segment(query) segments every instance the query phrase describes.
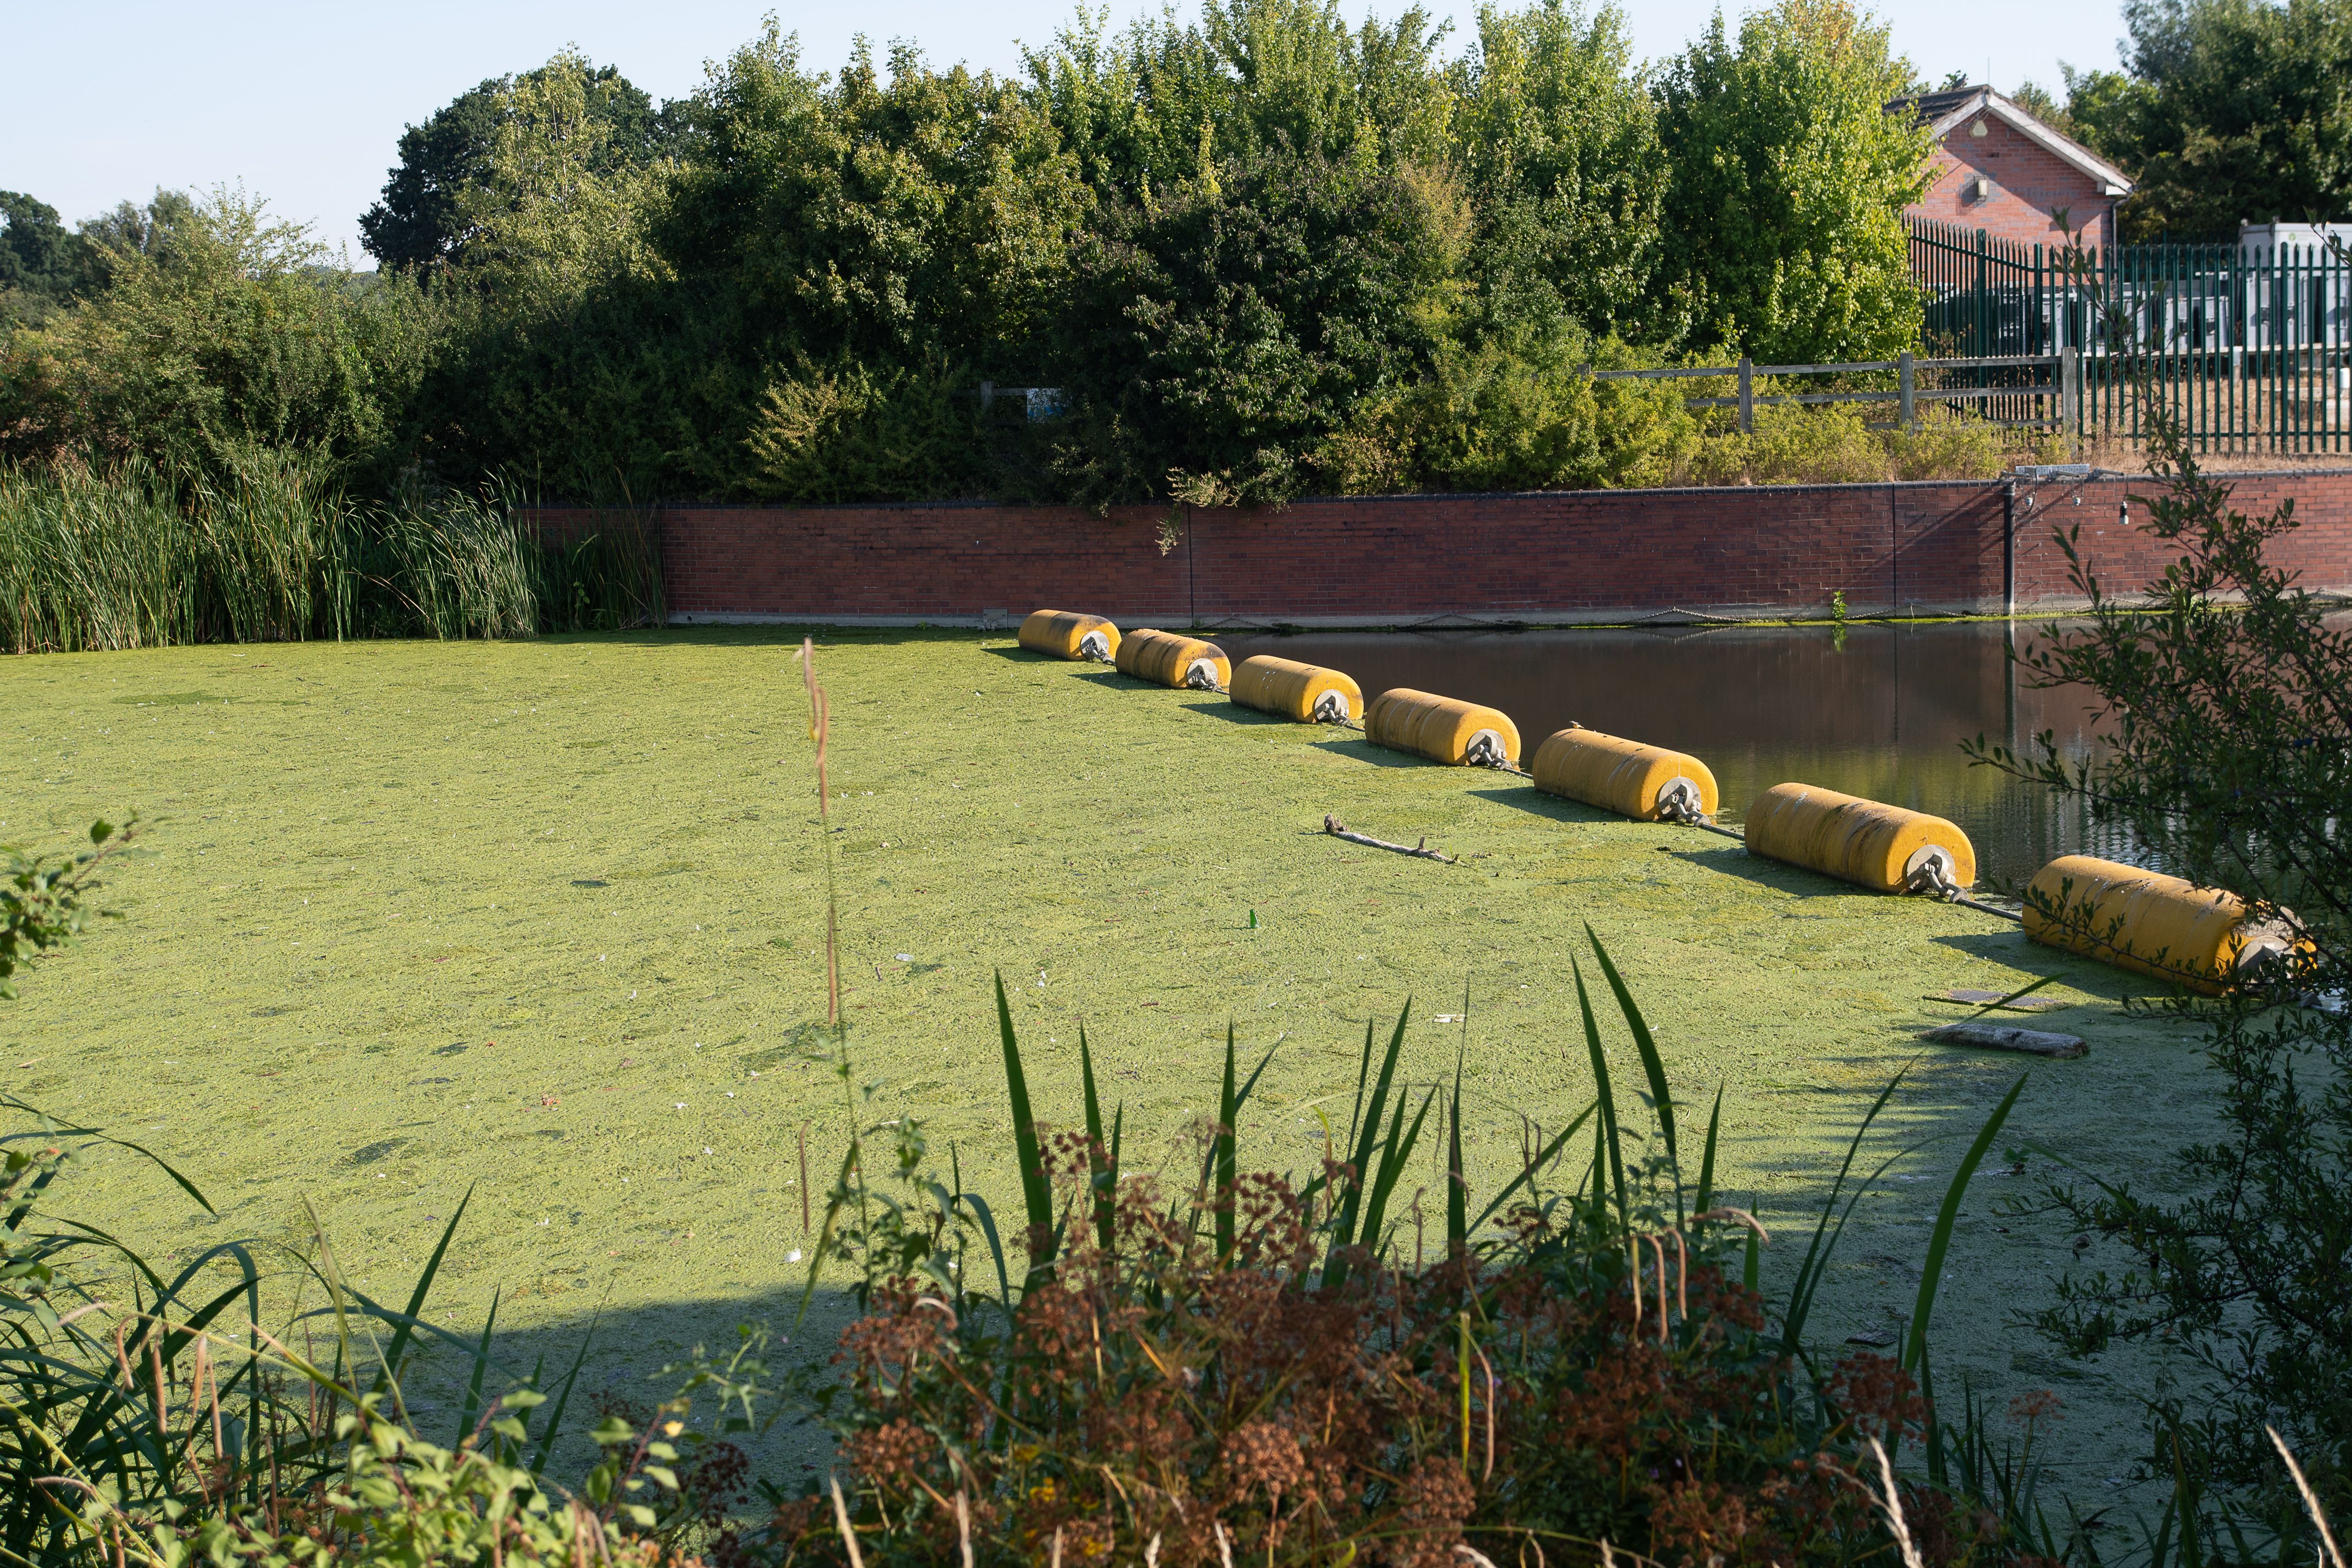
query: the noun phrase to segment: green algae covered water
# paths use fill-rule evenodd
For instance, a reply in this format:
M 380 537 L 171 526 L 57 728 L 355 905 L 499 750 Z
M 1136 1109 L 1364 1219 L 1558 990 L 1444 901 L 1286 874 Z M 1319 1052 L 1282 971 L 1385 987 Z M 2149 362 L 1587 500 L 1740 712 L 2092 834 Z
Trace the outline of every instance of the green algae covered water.
M 1848 889 L 1688 829 L 1606 818 L 1500 776 L 1416 763 L 1361 740 L 1019 652 L 1007 634 L 820 631 L 817 667 L 832 695 L 831 811 L 852 1074 L 847 1090 L 809 1047 L 824 1015 L 825 886 L 796 630 L 746 628 L 501 643 L 225 647 L 0 659 L 0 840 L 62 848 L 96 816 L 146 819 L 103 900 L 126 917 L 23 974 L 24 1001 L 0 1005 L 0 1066 L 26 1101 L 153 1146 L 207 1193 L 215 1218 L 128 1154 L 100 1152 L 60 1186 L 58 1206 L 169 1260 L 238 1237 L 263 1240 L 290 1311 L 315 1203 L 347 1276 L 377 1299 L 400 1299 L 459 1203 L 469 1203 L 430 1315 L 469 1336 L 499 1291 L 497 1351 L 509 1371 L 565 1364 L 593 1322 L 589 1387 L 644 1401 L 662 1363 L 761 1319 L 787 1332 L 807 1271 L 800 1139 L 824 1184 L 852 1126 L 914 1116 L 1002 1214 L 1018 1210 L 991 994 L 1003 976 L 1042 1116 L 1076 1125 L 1081 1022 L 1139 1165 L 1190 1166 L 1226 1039 L 1275 1055 L 1240 1135 L 1251 1166 L 1307 1169 L 1353 1084 L 1363 1033 L 1411 1009 L 1403 1072 L 1419 1085 L 1464 1079 L 1469 1181 L 1489 1193 L 1515 1175 L 1527 1122 L 1564 1125 L 1592 1096 L 1572 969 L 1599 933 L 1641 1000 L 1682 1099 L 1724 1098 L 1723 1187 L 1764 1213 L 1780 1279 L 1858 1117 L 1892 1076 L 1904 1074 L 1863 1168 L 1895 1160 L 1856 1211 L 1814 1321 L 1826 1344 L 1886 1331 L 1910 1305 L 1935 1203 L 1968 1140 L 2027 1064 L 1918 1040 L 1965 1012 L 1937 994 L 2052 981 L 2042 1023 L 2090 1039 L 2084 1059 L 2035 1063 L 2004 1144 L 2053 1146 L 2103 1176 L 2147 1179 L 2210 1124 L 2210 1085 L 2184 1028 L 2122 1008 L 2139 984 L 1964 909 Z M 1920 719 L 1855 672 L 1891 668 L 1950 734 L 2000 723 L 2005 689 L 1978 633 L 1854 627 L 1839 654 L 1826 628 L 1669 640 L 1609 635 L 1491 639 L 1527 666 L 1436 668 L 1444 640 L 1281 639 L 1286 652 L 1343 646 L 1365 671 L 1504 700 L 1532 731 L 1554 715 L 1686 745 L 1719 767 L 1736 808 L 1751 786 L 1900 745 L 1884 777 L 1985 835 Z M 1965 1206 L 1936 1324 L 1939 1387 L 2056 1388 L 2068 1407 L 2049 1462 L 2088 1498 L 2125 1468 L 2150 1367 L 2052 1363 L 2013 1321 L 2074 1258 L 2065 1233 L 1993 1207 L 2053 1173 L 2031 1153 L 1988 1169 Z M 1403 858 L 1325 837 L 1326 815 L 1386 840 L 1427 839 L 1457 863 Z M 836 1299 L 827 1293 L 782 1355 L 829 1352 Z M 789 1479 L 817 1458 L 782 1428 L 761 1459 Z M 1621 1084 L 1641 1075 L 1612 1026 Z M 1939 667 L 1914 650 L 1968 645 Z

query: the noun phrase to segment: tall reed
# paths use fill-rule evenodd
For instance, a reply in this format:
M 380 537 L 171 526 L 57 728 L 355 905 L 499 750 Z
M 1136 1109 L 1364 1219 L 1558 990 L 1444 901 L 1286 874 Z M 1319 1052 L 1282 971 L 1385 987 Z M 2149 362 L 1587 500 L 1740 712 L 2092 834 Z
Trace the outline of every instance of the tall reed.
M 79 459 L 0 468 L 0 646 L 16 652 L 124 648 L 192 643 L 373 637 L 523 637 L 545 631 L 610 630 L 665 621 L 657 534 L 649 513 L 607 513 L 597 533 L 570 540 L 544 538 L 521 498 L 505 487 L 465 493 L 412 484 L 380 502 L 348 497 L 310 454 L 253 447 L 219 470 L 178 475 L 131 458 L 103 468 Z

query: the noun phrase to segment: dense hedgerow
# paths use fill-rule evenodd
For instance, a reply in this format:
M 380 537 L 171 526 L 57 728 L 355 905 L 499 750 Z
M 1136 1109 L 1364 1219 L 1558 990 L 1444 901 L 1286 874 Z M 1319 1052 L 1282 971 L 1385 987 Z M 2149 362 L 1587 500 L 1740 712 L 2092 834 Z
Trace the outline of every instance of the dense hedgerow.
M 293 452 L 370 499 L 408 483 L 515 485 L 547 500 L 639 504 L 691 497 L 820 502 L 941 498 L 1275 504 L 1308 491 L 1627 484 L 1675 474 L 1703 433 L 1667 389 L 1594 384 L 1585 370 L 1765 352 L 1795 360 L 1883 359 L 1916 335 L 1898 215 L 1927 133 L 1876 106 L 1908 84 L 1885 33 L 1839 0 L 1790 0 L 1656 75 L 1633 61 L 1621 15 L 1549 0 L 1481 8 L 1459 52 L 1423 10 L 1351 25 L 1331 0 L 1210 0 L 1195 21 L 1151 16 L 1110 37 L 1083 13 L 1007 78 L 934 66 L 909 44 L 819 73 L 773 25 L 712 68 L 698 90 L 658 109 L 613 70 L 570 54 L 476 88 L 410 132 L 365 232 L 384 270 L 354 273 L 237 192 L 194 203 L 172 195 L 68 234 L 38 203 L 1 192 L 0 460 L 223 468 L 257 447 Z M 1027 427 L 982 409 L 981 385 L 1052 388 L 1061 417 Z

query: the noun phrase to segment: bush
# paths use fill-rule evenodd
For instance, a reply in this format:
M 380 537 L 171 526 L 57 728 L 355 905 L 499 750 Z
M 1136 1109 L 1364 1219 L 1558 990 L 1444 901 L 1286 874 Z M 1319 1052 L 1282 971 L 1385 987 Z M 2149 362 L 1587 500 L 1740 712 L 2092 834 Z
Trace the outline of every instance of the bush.
M 1360 400 L 1418 382 L 1436 348 L 1445 274 L 1468 234 L 1457 195 L 1440 179 L 1417 180 L 1277 151 L 1255 155 L 1140 204 L 1111 209 L 1078 251 L 1056 351 L 1077 416 L 1059 443 L 1055 467 L 1081 500 L 1100 507 L 1174 493 L 1197 504 L 1278 504 L 1309 488 L 1302 459 L 1345 426 Z
M 2334 607 L 2265 558 L 2270 544 L 2299 525 L 2291 500 L 2267 517 L 2235 510 L 2228 485 L 2201 471 L 2177 426 L 2158 426 L 2143 528 L 2180 553 L 2137 595 L 2116 595 L 2091 575 L 2069 531 L 2056 537 L 2092 609 L 2083 625 L 2049 630 L 2019 658 L 2032 680 L 2092 691 L 2114 720 L 2087 762 L 2067 763 L 2047 733 L 2029 754 L 1977 742 L 1979 759 L 2087 802 L 2096 821 L 2126 826 L 2153 863 L 2247 900 L 2251 921 L 2282 921 L 2302 944 L 2262 984 L 2211 1004 L 2189 998 L 2148 1003 L 2201 1030 L 2221 1095 L 2217 1138 L 2176 1151 L 2161 1197 L 2119 1180 L 2053 1188 L 2047 1201 L 2125 1264 L 2070 1277 L 2038 1323 L 2074 1354 L 2091 1353 L 2119 1339 L 2180 1344 L 2203 1375 L 2189 1398 L 2154 1408 L 2148 1461 L 2156 1473 L 2252 1489 L 2265 1506 L 2293 1510 L 2277 1479 L 2269 1426 L 2310 1457 L 2314 1479 L 2336 1518 L 2352 1507 L 2352 1314 L 2343 1310 L 2343 1280 L 2352 1277 L 2352 1022 L 2340 1003 L 2352 983 L 2352 851 L 2342 825 L 2352 818 L 2352 716 L 2343 698 L 2352 636 L 2332 619 Z
M 157 202 L 146 227 L 117 233 L 101 249 L 106 288 L 42 327 L 0 334 L 0 460 L 62 461 L 87 456 L 108 465 L 134 457 L 160 468 L 226 474 L 257 448 L 299 449 L 321 455 L 339 479 L 381 489 L 404 463 L 404 420 L 442 333 L 442 310 L 410 282 L 334 268 L 303 227 L 270 219 L 264 204 L 224 188 L 201 204 Z
M 1344 493 L 1383 493 L 1430 486 L 1455 490 L 1514 490 L 1635 486 L 1665 482 L 1696 447 L 1698 424 L 1682 408 L 1682 391 L 1670 381 L 1597 380 L 1589 373 L 1596 360 L 1602 368 L 1632 368 L 1643 358 L 1614 342 L 1593 347 L 1572 337 L 1521 349 L 1495 340 L 1468 350 L 1449 345 L 1438 354 L 1430 376 L 1419 385 L 1361 405 L 1346 427 L 1323 444 L 1315 464 Z
M 810 1286 L 827 1259 L 846 1266 L 864 1316 L 844 1334 L 838 1381 L 812 1369 L 794 1379 L 835 1431 L 857 1485 L 814 1484 L 742 1544 L 753 1561 L 973 1562 L 1451 1562 L 1623 1549 L 1654 1560 L 1845 1563 L 1887 1548 L 1883 1503 L 1899 1507 L 1932 1563 L 1989 1561 L 2032 1511 L 1993 1512 L 1942 1486 L 1946 1454 L 1971 1439 L 1940 1424 L 1920 1391 L 1933 1299 L 1959 1195 L 2017 1094 L 1989 1121 L 1947 1194 L 1903 1363 L 1859 1352 L 1819 1377 L 1800 1350 L 1810 1305 L 1843 1226 L 1834 1217 L 1864 1120 L 1784 1305 L 1772 1314 L 1757 1287 L 1759 1227 L 1740 1210 L 1712 1207 L 1716 1124 L 1710 1121 L 1695 1191 L 1684 1175 L 1663 1064 L 1630 994 L 1597 942 L 1593 949 L 1643 1059 L 1659 1126 L 1645 1142 L 1621 1126 L 1593 1009 L 1582 1019 L 1601 1097 L 1570 1126 L 1523 1150 L 1523 1173 L 1476 1213 L 1464 1181 L 1458 1099 L 1398 1082 L 1403 1019 L 1380 1054 L 1368 1029 L 1352 1116 L 1308 1180 L 1242 1172 L 1237 1126 L 1260 1072 L 1241 1076 L 1229 1040 L 1222 1091 L 1187 1190 L 1169 1193 L 1121 1163 L 1123 1112 L 1106 1127 L 1087 1047 L 1079 1042 L 1087 1129 L 1054 1134 L 1036 1127 L 1002 986 L 998 1006 L 1027 1225 L 1007 1239 L 984 1199 L 931 1176 L 920 1126 L 898 1120 L 888 1176 L 867 1177 L 868 1151 L 854 1139 L 829 1201 Z M 1894 1450 L 1922 1442 L 1935 1479 L 1882 1500 L 1861 1466 L 1873 1440 Z M 1402 1198 L 1423 1134 L 1444 1139 L 1446 1178 L 1436 1214 Z M 1563 1154 L 1591 1123 L 1591 1163 Z
M 1999 476 L 2009 458 L 2003 427 L 1940 410 L 1927 410 L 1913 429 L 1871 430 L 1862 411 L 1873 405 L 1768 405 L 1756 408 L 1752 435 L 1722 428 L 1696 443 L 1679 475 L 1683 481 L 1704 484 L 1812 484 L 1879 482 L 1891 479 L 1989 479 Z

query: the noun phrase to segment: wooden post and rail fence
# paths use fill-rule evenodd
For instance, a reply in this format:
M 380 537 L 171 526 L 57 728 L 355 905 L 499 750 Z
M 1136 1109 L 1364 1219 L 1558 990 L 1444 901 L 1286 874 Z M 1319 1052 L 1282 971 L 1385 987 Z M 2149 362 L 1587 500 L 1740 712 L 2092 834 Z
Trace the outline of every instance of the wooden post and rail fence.
M 1688 408 L 1736 408 L 1739 432 L 1753 433 L 1755 408 L 1779 405 L 1893 404 L 1901 428 L 1916 428 L 1922 404 L 1985 404 L 1981 413 L 1992 422 L 2011 426 L 2081 430 L 2083 365 L 2080 352 L 2071 348 L 2053 354 L 1994 356 L 1984 358 L 1921 358 L 1907 351 L 1885 361 L 1758 365 L 1746 357 L 1730 365 L 1592 372 L 1595 380 L 1731 379 L 1737 389 L 1729 395 L 1696 395 L 1684 400 Z M 1861 377 L 1890 374 L 1895 378 L 1892 388 L 1758 395 L 1757 380 L 1812 376 Z M 1921 373 L 1964 375 L 1973 384 L 1922 386 Z

